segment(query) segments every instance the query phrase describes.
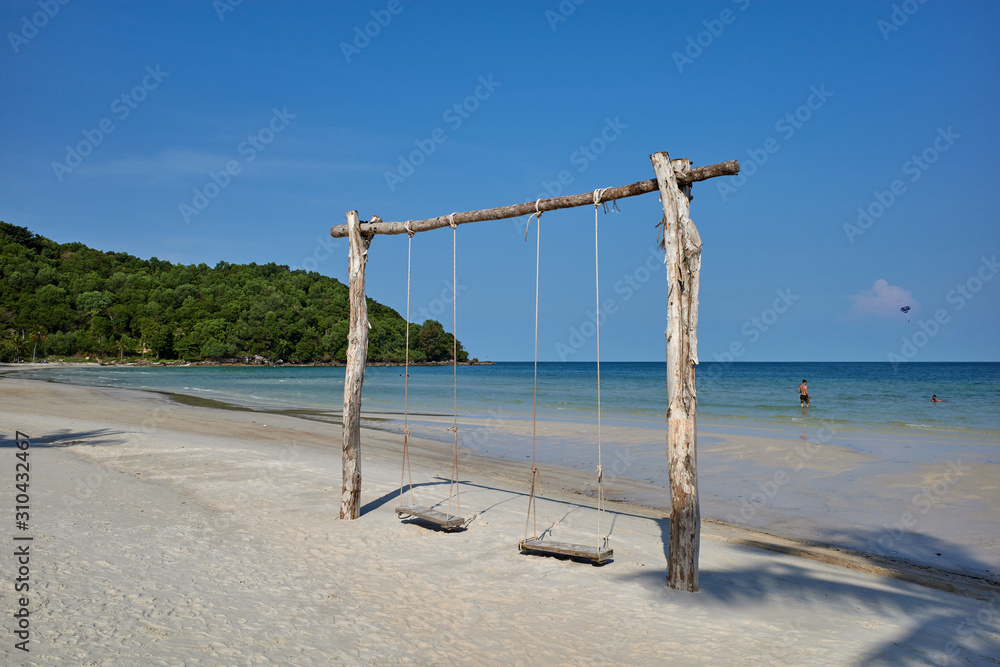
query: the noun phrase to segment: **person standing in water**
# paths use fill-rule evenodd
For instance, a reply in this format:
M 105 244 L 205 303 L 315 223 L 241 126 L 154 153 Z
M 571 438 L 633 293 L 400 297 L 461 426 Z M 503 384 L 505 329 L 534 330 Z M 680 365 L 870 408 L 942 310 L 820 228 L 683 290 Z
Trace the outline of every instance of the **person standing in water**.
M 809 407 L 810 398 L 807 387 L 806 380 L 804 379 L 798 389 L 800 397 L 800 407 Z

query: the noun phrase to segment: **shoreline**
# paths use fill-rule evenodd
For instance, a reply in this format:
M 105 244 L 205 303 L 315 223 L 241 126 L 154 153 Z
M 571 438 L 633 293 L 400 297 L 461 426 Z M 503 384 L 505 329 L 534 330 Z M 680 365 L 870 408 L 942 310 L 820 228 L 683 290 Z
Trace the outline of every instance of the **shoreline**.
M 34 549 L 46 556 L 33 565 L 37 655 L 96 662 L 158 656 L 241 664 L 254 655 L 294 664 L 397 662 L 416 655 L 431 663 L 524 664 L 582 662 L 661 664 L 665 655 L 683 662 L 837 664 L 945 659 L 957 655 L 978 664 L 990 653 L 990 645 L 955 629 L 984 609 L 1000 609 L 1000 590 L 964 576 L 860 562 L 848 565 L 851 554 L 825 553 L 761 533 L 705 521 L 700 594 L 677 593 L 664 588 L 666 515 L 634 503 L 611 501 L 608 516 L 615 561 L 603 567 L 519 555 L 515 543 L 524 530 L 529 462 L 497 459 L 466 450 L 461 453 L 461 505 L 471 523 L 463 533 L 443 534 L 395 518 L 400 478 L 398 437 L 383 431 L 364 430 L 362 518 L 338 522 L 340 451 L 329 424 L 289 415 L 189 406 L 154 392 L 30 381 L 7 376 L 0 381 L 0 429 L 32 433 Z M 540 526 L 553 539 L 593 536 L 592 473 L 547 465 L 539 505 Z M 446 502 L 451 448 L 414 436 L 410 446 L 417 499 Z M 0 490 L 8 495 L 12 481 L 4 478 Z
M 953 572 L 991 581 L 1000 573 L 1000 531 L 990 508 L 1000 505 L 1000 465 L 995 464 L 995 444 L 961 434 L 882 432 L 822 424 L 779 427 L 767 424 L 725 424 L 702 418 L 698 425 L 700 494 L 703 518 L 827 548 L 866 553 L 879 560 Z M 606 418 L 608 457 L 605 463 L 605 479 L 639 486 L 612 496 L 669 513 L 669 486 L 659 422 Z M 518 461 L 531 452 L 531 415 L 501 413 L 486 415 L 462 415 L 460 443 L 476 453 L 502 462 Z M 578 414 L 539 417 L 540 465 L 555 465 L 580 472 L 592 470 L 595 465 L 596 434 L 592 420 Z M 339 427 L 339 409 L 275 407 L 171 390 L 144 388 L 189 405 L 309 419 Z M 451 443 L 451 414 L 411 412 L 409 425 L 413 435 L 439 443 Z M 363 411 L 362 425 L 402 438 L 402 414 L 376 408 Z M 960 465 L 957 481 L 950 471 Z

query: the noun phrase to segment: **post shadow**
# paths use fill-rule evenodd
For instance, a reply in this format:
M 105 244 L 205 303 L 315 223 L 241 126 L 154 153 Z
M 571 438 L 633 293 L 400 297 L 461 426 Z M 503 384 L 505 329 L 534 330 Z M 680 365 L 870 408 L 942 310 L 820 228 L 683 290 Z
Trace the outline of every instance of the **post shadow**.
M 108 429 L 76 430 L 63 429 L 58 431 L 50 432 L 43 434 L 21 434 L 27 435 L 32 449 L 39 448 L 45 448 L 66 447 L 78 445 L 116 445 L 125 442 L 124 438 L 114 437 L 122 435 L 125 431 Z M 14 433 L 10 437 L 4 436 L 0 437 L 0 449 L 17 447 Z
M 667 588 L 665 572 L 659 570 L 626 577 L 638 580 L 647 588 L 661 592 L 660 601 L 671 604 L 684 604 L 692 595 L 731 606 L 759 607 L 763 600 L 781 604 L 784 597 L 793 596 L 805 605 L 844 602 L 860 608 L 890 609 L 920 621 L 902 637 L 888 640 L 868 650 L 858 664 L 864 665 L 909 663 L 916 661 L 934 661 L 942 665 L 1000 655 L 1000 582 L 995 578 L 965 577 L 977 585 L 964 591 L 957 587 L 952 589 L 901 572 L 899 576 L 873 574 L 879 585 L 868 586 L 862 581 L 844 582 L 817 575 L 812 566 L 790 562 L 787 555 L 774 562 L 736 570 L 716 571 L 702 568 L 700 572 L 700 592 L 691 594 Z M 936 548 L 985 571 L 988 564 L 976 561 L 962 545 L 935 538 Z M 666 563 L 669 541 L 669 518 L 653 520 L 659 525 Z M 731 543 L 727 547 L 761 555 L 761 547 Z M 918 564 L 912 564 L 914 571 L 934 571 Z M 870 553 L 872 565 L 887 566 Z M 861 530 L 855 537 L 864 540 L 871 537 Z M 834 564 L 823 564 L 825 568 L 844 567 Z M 962 576 L 958 573 L 939 571 L 943 574 Z

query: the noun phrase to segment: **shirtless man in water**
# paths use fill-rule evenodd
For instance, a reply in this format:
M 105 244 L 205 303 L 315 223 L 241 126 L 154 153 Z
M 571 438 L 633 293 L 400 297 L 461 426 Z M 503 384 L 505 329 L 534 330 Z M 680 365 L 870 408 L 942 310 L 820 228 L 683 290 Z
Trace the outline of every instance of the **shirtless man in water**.
M 805 378 L 802 383 L 798 388 L 800 396 L 800 407 L 804 406 L 809 408 L 809 401 L 810 399 Z

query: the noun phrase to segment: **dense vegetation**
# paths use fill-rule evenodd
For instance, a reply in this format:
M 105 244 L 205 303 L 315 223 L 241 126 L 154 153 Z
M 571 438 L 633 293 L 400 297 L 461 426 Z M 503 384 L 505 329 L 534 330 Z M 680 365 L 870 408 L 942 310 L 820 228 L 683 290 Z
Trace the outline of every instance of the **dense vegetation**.
M 23 228 L 0 222 L 0 361 L 51 357 L 131 358 L 201 360 L 259 356 L 296 363 L 345 361 L 349 319 L 348 288 L 338 281 L 315 272 L 290 271 L 288 266 L 220 263 L 215 266 L 174 264 L 156 259 L 143 260 L 124 253 L 98 251 L 77 243 L 58 244 Z M 368 298 L 370 362 L 403 362 L 406 321 L 395 311 Z M 410 360 L 419 362 L 451 360 L 453 338 L 438 321 L 429 320 L 420 325 L 410 324 Z M 459 342 L 459 361 L 468 358 Z

